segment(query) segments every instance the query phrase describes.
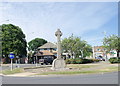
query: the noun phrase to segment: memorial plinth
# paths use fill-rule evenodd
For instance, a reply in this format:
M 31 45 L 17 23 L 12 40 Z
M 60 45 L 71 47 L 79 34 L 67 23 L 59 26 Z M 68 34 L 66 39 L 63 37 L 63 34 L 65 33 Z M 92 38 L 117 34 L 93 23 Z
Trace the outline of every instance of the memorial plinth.
M 61 43 L 60 38 L 62 35 L 62 33 L 59 28 L 55 33 L 55 35 L 57 38 L 57 58 L 53 61 L 52 66 L 52 68 L 50 69 L 56 70 L 60 70 L 65 69 L 66 65 L 64 60 L 65 59 L 61 58 Z

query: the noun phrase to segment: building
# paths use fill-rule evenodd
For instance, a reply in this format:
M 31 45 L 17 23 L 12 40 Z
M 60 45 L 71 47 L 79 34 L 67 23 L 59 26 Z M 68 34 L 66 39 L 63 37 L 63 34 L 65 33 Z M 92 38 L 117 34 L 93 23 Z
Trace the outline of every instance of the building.
M 113 57 L 117 57 L 117 53 L 116 50 L 113 50 L 108 53 L 106 53 L 107 49 L 106 49 L 102 46 L 94 46 L 93 49 L 93 58 L 100 56 L 101 56 L 105 59 L 107 60 Z
M 57 56 L 57 46 L 54 44 L 50 42 L 47 43 L 39 47 L 38 46 L 38 50 L 42 52 L 46 52 L 46 51 L 53 54 L 55 56 Z
M 54 44 L 50 42 L 47 43 L 39 47 L 38 48 L 37 54 L 36 52 L 34 55 L 34 57 L 37 57 L 37 61 L 40 61 L 42 59 L 49 61 L 50 65 L 51 63 L 57 56 L 57 52 L 56 49 L 57 51 L 57 46 Z
M 47 43 L 37 48 L 42 51 L 47 50 L 51 52 L 53 52 L 57 50 L 57 46 L 54 44 L 50 42 Z
M 93 58 L 100 56 L 105 57 L 106 49 L 101 46 L 94 46 L 93 49 Z

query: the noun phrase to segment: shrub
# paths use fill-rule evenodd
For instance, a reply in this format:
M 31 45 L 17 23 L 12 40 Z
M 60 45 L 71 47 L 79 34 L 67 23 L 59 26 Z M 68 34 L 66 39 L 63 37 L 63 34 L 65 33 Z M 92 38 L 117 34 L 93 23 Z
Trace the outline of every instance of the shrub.
M 84 59 L 76 59 L 76 64 L 82 64 L 83 60 Z
M 99 62 L 101 60 L 97 59 L 90 59 L 94 62 Z
M 91 59 L 84 59 L 80 58 L 77 58 L 73 59 L 66 59 L 66 64 L 83 64 L 88 63 L 99 62 L 99 60 Z
M 66 64 L 70 64 L 70 62 L 71 64 L 70 59 L 67 59 L 65 60 Z
M 120 58 L 116 57 L 112 57 L 114 58 L 110 58 L 109 61 L 109 62 L 113 64 L 114 63 L 120 63 Z
M 71 64 L 76 64 L 76 60 L 74 59 L 70 59 Z
M 83 63 L 92 63 L 94 61 L 91 59 L 83 59 Z

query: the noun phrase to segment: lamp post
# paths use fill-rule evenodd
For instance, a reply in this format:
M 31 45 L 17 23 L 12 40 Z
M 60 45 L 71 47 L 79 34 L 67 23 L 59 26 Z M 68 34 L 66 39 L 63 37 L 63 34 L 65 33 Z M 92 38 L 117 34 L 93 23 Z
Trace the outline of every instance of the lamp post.
M 108 61 L 107 54 L 106 48 L 105 50 L 104 48 L 105 57 L 106 61 Z M 103 31 L 104 37 L 106 37 L 106 31 Z
M 19 69 L 19 61 L 18 63 L 19 56 L 16 56 L 16 65 Z
M 0 47 L 2 50 L 2 39 L 0 37 Z M 10 20 L 8 19 L 6 20 L 0 21 L 0 23 L 2 23 Z M 1 58 L 2 56 L 2 51 L 0 51 L 0 52 Z M 3 62 L 2 63 L 2 58 L 0 60 L 1 60 L 1 66 Z M 3 29 L 1 28 L 0 28 L 1 31 Z M 4 55 L 3 55 L 4 58 L 6 56 Z
M 38 66 L 37 61 L 38 58 L 37 57 L 38 50 L 36 48 L 36 68 Z
M 30 51 L 28 48 L 29 46 L 27 42 L 27 52 L 28 64 L 29 62 L 29 58 L 28 54 Z M 27 37 L 29 40 L 28 35 L 34 34 L 34 32 L 29 33 L 27 35 Z M 32 57 L 31 55 L 30 59 Z

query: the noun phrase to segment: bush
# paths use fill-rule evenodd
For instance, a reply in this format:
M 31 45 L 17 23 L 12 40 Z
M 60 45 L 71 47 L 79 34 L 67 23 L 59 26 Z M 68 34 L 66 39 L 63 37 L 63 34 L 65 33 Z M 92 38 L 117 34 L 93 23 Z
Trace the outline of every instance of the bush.
M 77 58 L 73 59 L 66 59 L 66 64 L 83 64 L 88 63 L 99 62 L 99 60 L 95 59 L 84 59 L 80 58 Z
M 83 63 L 83 59 L 76 59 L 76 64 L 82 64 Z
M 75 64 L 76 62 L 76 60 L 74 59 L 66 59 L 66 63 L 69 64 Z
M 92 63 L 94 61 L 91 59 L 83 59 L 83 63 Z
M 93 62 L 99 62 L 101 60 L 97 59 L 92 59 Z
M 114 58 L 110 58 L 109 61 L 109 62 L 113 64 L 114 63 L 120 63 L 120 58 L 116 57 L 112 57 Z
M 69 59 L 67 59 L 65 60 L 66 64 L 70 64 L 71 63 Z

